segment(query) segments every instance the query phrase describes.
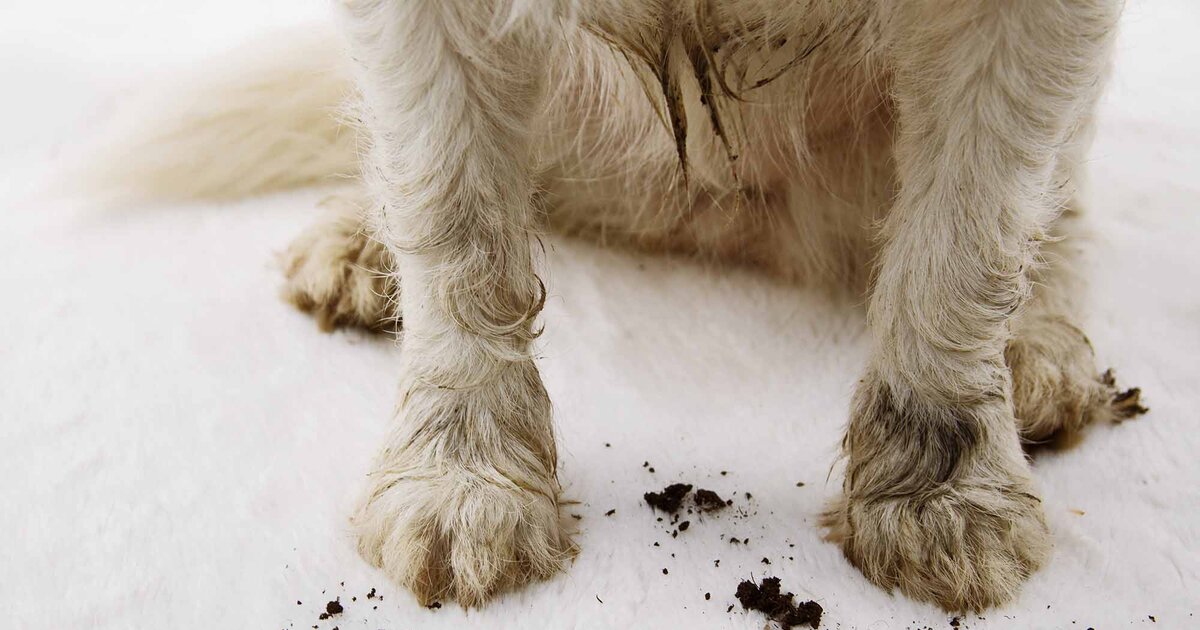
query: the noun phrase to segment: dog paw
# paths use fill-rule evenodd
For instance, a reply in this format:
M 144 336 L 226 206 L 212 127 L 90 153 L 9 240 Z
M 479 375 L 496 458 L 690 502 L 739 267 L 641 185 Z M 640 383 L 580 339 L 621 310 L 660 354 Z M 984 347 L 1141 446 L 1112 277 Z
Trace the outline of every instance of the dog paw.
M 411 590 L 424 606 L 438 601 L 455 600 L 465 607 L 480 606 L 499 593 L 552 576 L 575 551 L 560 521 L 557 498 L 526 489 L 507 479 L 463 472 L 454 473 L 381 471 L 371 495 L 354 517 L 360 554 L 397 583 Z
M 847 559 L 872 582 L 889 591 L 895 589 L 914 599 L 931 602 L 951 612 L 975 612 L 1013 600 L 1023 582 L 1042 565 L 1049 552 L 1049 536 L 1038 499 L 1021 483 L 1003 486 L 952 485 L 913 496 L 862 499 L 852 496 L 840 499 L 824 517 L 832 539 L 840 544 Z
M 1063 318 L 1054 316 L 1034 316 L 1020 324 L 1005 351 L 1005 359 L 1012 373 L 1014 407 L 1022 438 L 1029 443 L 1044 443 L 1071 444 L 1087 425 L 1125 420 L 1147 412 L 1140 402 L 1140 389 L 1135 388 L 1122 391 L 1116 384 L 1112 370 L 1099 374 L 1095 367 L 1092 345 L 1082 331 Z
M 898 396 L 877 378 L 869 375 L 860 386 L 844 444 L 848 462 L 842 497 L 822 517 L 830 539 L 840 545 L 847 559 L 875 584 L 956 612 L 978 611 L 1012 600 L 1025 579 L 1043 564 L 1050 547 L 1049 533 L 1018 438 L 1010 408 L 999 395 L 969 406 L 923 403 L 910 396 Z
M 565 525 L 560 519 L 557 459 L 548 398 L 532 361 L 509 364 L 487 384 L 450 388 L 433 384 L 436 374 L 410 367 L 401 386 L 402 402 L 397 419 L 377 459 L 366 494 L 352 521 L 357 531 L 360 554 L 396 582 L 410 589 L 422 603 L 454 599 L 465 607 L 482 605 L 498 593 L 554 575 L 575 550 Z
M 283 290 L 284 299 L 315 317 L 321 330 L 328 332 L 339 326 L 357 326 L 372 329 L 386 329 L 399 320 L 395 308 L 395 282 L 391 273 L 390 255 L 382 244 L 369 237 L 358 205 L 343 199 L 334 199 L 327 203 L 331 212 L 297 238 L 282 255 L 281 261 L 286 280 Z

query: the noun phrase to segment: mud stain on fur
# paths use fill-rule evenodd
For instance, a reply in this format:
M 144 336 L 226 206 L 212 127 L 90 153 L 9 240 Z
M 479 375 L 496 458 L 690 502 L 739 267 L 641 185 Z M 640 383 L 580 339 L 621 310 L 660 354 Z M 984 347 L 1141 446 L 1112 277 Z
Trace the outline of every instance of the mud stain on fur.
M 749 93 L 771 84 L 805 64 L 819 49 L 852 41 L 859 36 L 866 20 L 857 16 L 842 24 L 817 23 L 814 28 L 798 33 L 771 21 L 746 22 L 734 16 L 721 14 L 720 8 L 711 0 L 696 0 L 672 10 L 664 10 L 654 35 L 625 33 L 606 24 L 585 25 L 588 31 L 612 47 L 636 70 L 646 70 L 648 76 L 641 73 L 643 91 L 660 118 L 671 132 L 685 184 L 688 178 L 689 164 L 687 146 L 689 123 L 685 106 L 684 83 L 693 80 L 699 93 L 699 104 L 706 109 L 711 130 L 724 151 L 736 186 L 740 189 L 740 177 L 736 168 L 742 142 L 738 132 L 739 103 L 745 102 Z M 770 54 L 776 50 L 784 54 L 772 60 Z M 844 41 L 836 44 L 832 41 L 838 33 Z

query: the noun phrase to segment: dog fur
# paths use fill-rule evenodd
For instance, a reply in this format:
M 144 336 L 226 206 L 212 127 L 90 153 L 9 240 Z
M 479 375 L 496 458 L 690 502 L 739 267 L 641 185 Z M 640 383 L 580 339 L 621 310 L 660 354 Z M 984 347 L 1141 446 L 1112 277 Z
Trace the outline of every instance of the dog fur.
M 323 328 L 346 324 L 378 328 L 402 321 L 404 370 L 394 429 L 381 449 L 354 521 L 362 555 L 425 602 L 450 598 L 475 606 L 504 590 L 554 574 L 575 550 L 560 518 L 550 403 L 530 351 L 546 290 L 538 276 L 537 234 L 547 228 L 608 243 L 756 266 L 787 279 L 870 291 L 869 320 L 875 347 L 854 399 L 844 444 L 847 469 L 842 495 L 823 517 L 831 537 L 871 582 L 955 611 L 972 611 L 1007 602 L 1047 557 L 1050 540 L 1023 444 L 1142 413 L 1137 390 L 1122 391 L 1094 366 L 1091 345 L 1077 326 L 1073 239 L 1084 212 L 1080 187 L 1095 103 L 1107 72 L 1120 0 L 956 0 L 342 0 L 338 13 L 350 56 L 331 38 L 317 38 L 282 56 L 292 65 L 255 64 L 207 89 L 214 110 L 147 127 L 142 144 L 172 158 L 118 178 L 158 196 L 241 194 L 309 183 L 322 174 L 345 173 L 358 182 L 285 254 L 286 298 L 316 315 Z M 330 109 L 342 95 L 352 99 L 352 113 L 339 120 Z

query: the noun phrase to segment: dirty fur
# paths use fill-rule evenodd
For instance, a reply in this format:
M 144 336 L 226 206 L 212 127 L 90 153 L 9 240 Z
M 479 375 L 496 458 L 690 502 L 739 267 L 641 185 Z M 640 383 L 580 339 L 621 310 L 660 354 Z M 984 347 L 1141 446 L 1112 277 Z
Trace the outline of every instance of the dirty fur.
M 843 496 L 822 517 L 831 539 L 841 544 L 848 560 L 876 584 L 920 600 L 933 601 L 952 611 L 978 610 L 1010 601 L 1026 578 L 1045 562 L 1051 543 L 1027 463 L 1012 425 L 1013 410 L 1004 389 L 969 405 L 930 404 L 909 392 L 893 389 L 874 372 L 868 372 L 855 398 L 844 446 L 848 460 Z
M 393 428 L 377 458 L 354 521 L 362 555 L 425 602 L 453 598 L 469 606 L 559 570 L 575 549 L 558 519 L 560 502 L 550 404 L 530 351 L 546 289 L 539 278 L 537 236 L 546 228 L 611 244 L 756 266 L 783 278 L 869 293 L 872 356 L 854 398 L 845 440 L 846 476 L 842 494 L 824 517 L 831 537 L 871 582 L 953 610 L 978 610 L 1010 601 L 1048 556 L 1051 538 L 1021 444 L 1142 413 L 1138 390 L 1119 391 L 1110 373 L 1096 369 L 1090 344 L 1078 327 L 1075 225 L 1085 213 L 1081 188 L 1092 113 L 1107 71 L 1120 1 L 800 0 L 409 0 L 341 0 L 340 21 L 358 94 L 346 133 L 319 132 L 340 148 L 352 139 L 362 154 L 329 171 L 359 173 L 358 203 L 333 209 L 285 254 L 287 299 L 317 314 L 322 325 L 368 325 L 403 317 L 404 376 Z M 289 162 L 285 153 L 230 157 L 184 192 L 210 193 L 226 171 L 274 174 Z M 256 117 L 231 115 L 204 129 L 213 151 Z M 305 170 L 293 182 L 272 176 L 248 179 L 263 190 L 314 180 Z M 334 96 L 346 75 L 312 74 Z
M 283 298 L 305 312 L 312 314 L 323 331 L 330 331 L 341 326 L 356 326 L 374 330 L 394 330 L 400 326 L 399 309 L 395 307 L 399 294 L 391 256 L 381 242 L 374 237 L 366 219 L 370 202 L 356 189 L 330 197 L 322 205 L 324 216 L 295 240 L 281 256 L 280 262 L 286 278 L 282 294 Z

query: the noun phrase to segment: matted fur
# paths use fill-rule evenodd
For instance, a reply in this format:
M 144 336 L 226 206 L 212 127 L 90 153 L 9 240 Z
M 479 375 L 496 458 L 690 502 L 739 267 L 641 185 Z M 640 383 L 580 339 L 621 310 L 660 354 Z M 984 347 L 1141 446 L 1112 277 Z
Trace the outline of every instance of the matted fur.
M 345 209 L 304 235 L 288 253 L 289 297 L 332 323 L 378 323 L 384 306 L 372 268 L 388 269 L 404 322 L 402 394 L 394 428 L 377 460 L 355 521 L 363 555 L 424 600 L 453 597 L 468 606 L 556 570 L 573 548 L 558 520 L 558 489 L 550 405 L 529 350 L 545 291 L 537 275 L 536 236 L 545 226 L 598 240 L 759 266 L 783 277 L 872 291 L 869 312 L 875 347 L 847 428 L 845 493 L 825 517 L 833 538 L 872 582 L 959 611 L 1005 603 L 1046 557 L 1050 541 L 1019 437 L 1032 440 L 1142 411 L 1135 390 L 1122 394 L 1094 367 L 1090 347 L 1077 327 L 1062 209 L 1079 216 L 1078 188 L 1094 104 L 1105 76 L 1120 1 L 806 0 L 407 0 L 342 0 L 342 24 L 355 65 L 364 141 L 363 178 L 370 200 L 361 219 Z M 268 175 L 289 160 L 260 154 L 235 166 Z M 307 174 L 291 180 L 253 175 L 241 191 L 312 180 Z M 202 171 L 200 192 L 215 190 L 224 168 Z M 223 132 L 205 134 L 215 145 L 240 123 L 218 116 Z M 341 81 L 321 77 L 327 94 Z

